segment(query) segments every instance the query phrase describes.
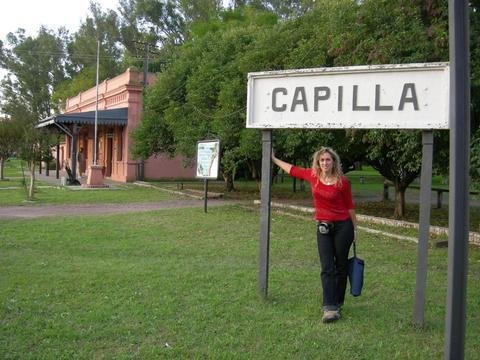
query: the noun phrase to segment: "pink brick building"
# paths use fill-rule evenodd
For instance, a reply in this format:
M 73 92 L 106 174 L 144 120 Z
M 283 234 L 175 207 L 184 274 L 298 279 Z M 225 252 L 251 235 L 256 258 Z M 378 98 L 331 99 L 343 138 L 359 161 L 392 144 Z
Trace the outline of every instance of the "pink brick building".
M 97 136 L 97 164 L 103 166 L 104 177 L 121 182 L 129 182 L 137 180 L 143 175 L 145 179 L 190 178 L 195 178 L 195 170 L 193 164 L 186 167 L 183 157 L 168 158 L 165 154 L 147 159 L 143 163 L 138 159 L 133 158 L 131 152 L 133 144 L 130 134 L 137 127 L 141 120 L 142 104 L 143 74 L 133 69 L 127 69 L 124 73 L 112 79 L 108 79 L 99 84 L 98 93 Z M 59 160 L 61 165 L 69 164 L 73 171 L 77 166 L 83 173 L 93 163 L 94 145 L 95 106 L 97 89 L 94 87 L 66 100 L 65 113 L 42 120 L 39 126 L 57 127 L 67 134 L 65 143 L 60 145 L 59 154 Z M 76 158 L 81 148 L 83 155 L 83 163 L 74 164 L 71 159 Z M 155 74 L 148 74 L 147 83 L 152 84 L 155 80 Z

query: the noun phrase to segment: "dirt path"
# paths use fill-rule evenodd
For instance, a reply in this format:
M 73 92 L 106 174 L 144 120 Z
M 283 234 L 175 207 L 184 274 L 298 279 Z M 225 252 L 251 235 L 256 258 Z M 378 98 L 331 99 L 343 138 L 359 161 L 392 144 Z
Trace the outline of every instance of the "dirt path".
M 114 204 L 110 203 L 102 204 L 83 204 L 61 205 L 33 205 L 0 207 L 0 219 L 22 219 L 57 216 L 69 216 L 95 214 L 105 214 L 122 213 L 150 211 L 164 209 L 194 207 L 204 207 L 204 201 L 195 199 L 182 199 L 148 203 L 130 203 Z M 235 201 L 230 201 L 211 199 L 207 202 L 207 207 L 229 205 L 239 203 Z

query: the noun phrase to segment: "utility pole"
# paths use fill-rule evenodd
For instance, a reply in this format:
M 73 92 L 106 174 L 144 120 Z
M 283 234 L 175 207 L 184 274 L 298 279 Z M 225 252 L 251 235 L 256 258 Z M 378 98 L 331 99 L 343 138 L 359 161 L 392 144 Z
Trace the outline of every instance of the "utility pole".
M 148 42 L 145 42 L 144 45 L 144 49 L 143 76 L 143 88 L 145 89 L 147 85 L 148 71 L 148 63 L 149 57 L 148 59 L 149 53 L 149 46 Z

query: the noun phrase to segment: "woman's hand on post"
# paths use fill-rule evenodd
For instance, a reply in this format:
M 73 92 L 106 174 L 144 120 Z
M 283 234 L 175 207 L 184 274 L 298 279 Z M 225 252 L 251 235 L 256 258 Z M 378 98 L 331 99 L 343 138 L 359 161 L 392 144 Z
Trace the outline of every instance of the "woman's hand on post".
M 279 159 L 276 157 L 275 156 L 273 150 L 272 153 L 271 158 L 274 163 L 282 169 L 285 173 L 289 174 L 291 169 L 292 165 Z

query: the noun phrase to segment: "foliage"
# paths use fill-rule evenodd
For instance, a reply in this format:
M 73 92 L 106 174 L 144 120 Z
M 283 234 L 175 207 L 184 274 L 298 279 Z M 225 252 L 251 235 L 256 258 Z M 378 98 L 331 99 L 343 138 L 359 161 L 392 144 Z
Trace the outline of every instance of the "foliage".
M 5 118 L 0 118 L 0 180 L 4 180 L 4 167 L 5 163 L 9 158 L 13 156 L 18 149 L 20 143 L 20 139 L 19 128 L 16 123 L 9 119 Z
M 275 18 L 266 13 L 260 13 L 245 9 L 225 13 L 222 21 L 214 19 L 202 28 L 193 29 L 193 38 L 179 49 L 176 61 L 158 76 L 156 85 L 145 96 L 145 115 L 141 124 L 134 134 L 136 155 L 144 157 L 165 151 L 179 153 L 191 158 L 195 154 L 197 140 L 209 138 L 220 138 L 222 149 L 221 170 L 229 188 L 233 187 L 232 178 L 239 161 L 248 159 L 249 155 L 240 144 L 240 140 L 249 138 L 245 125 L 246 74 L 243 68 L 241 55 L 252 45 L 259 34 L 263 34 L 275 24 Z M 211 30 L 206 31 L 205 26 Z
M 472 182 L 472 187 L 480 191 L 480 128 L 478 128 L 474 134 L 472 140 L 471 146 L 470 163 L 470 171 Z
M 64 78 L 64 44 L 63 40 L 64 30 L 60 29 L 57 34 L 41 26 L 36 37 L 26 36 L 21 28 L 15 33 L 9 33 L 7 37 L 7 44 L 0 49 L 0 63 L 9 73 L 1 84 L 3 95 L 2 109 L 5 114 L 12 115 L 20 104 L 25 107 L 26 111 L 40 119 L 50 116 L 52 112 L 51 99 L 52 91 Z
M 36 37 L 26 37 L 23 30 L 19 29 L 16 34 L 8 33 L 8 47 L 2 47 L 0 57 L 1 64 L 9 71 L 9 75 L 2 81 L 1 86 L 3 94 L 2 110 L 15 125 L 19 134 L 16 150 L 21 158 L 28 162 L 30 174 L 30 183 L 27 195 L 27 200 L 33 200 L 35 187 L 35 164 L 43 159 L 44 155 L 50 152 L 50 148 L 56 141 L 51 134 L 44 130 L 40 131 L 35 126 L 39 120 L 50 116 L 53 112 L 51 98 L 53 90 L 64 78 L 63 38 L 64 30 L 60 29 L 57 34 L 42 27 Z
M 260 155 L 259 136 L 245 135 L 249 131 L 243 128 L 243 116 L 237 116 L 246 100 L 246 76 L 248 72 L 280 69 L 367 64 L 424 62 L 445 60 L 448 54 L 446 8 L 443 3 L 366 1 L 359 4 L 351 1 L 325 1 L 317 1 L 313 9 L 300 16 L 275 24 L 268 20 L 269 13 L 259 9 L 274 9 L 274 2 L 262 3 L 250 1 L 250 7 L 237 3 L 234 11 L 225 11 L 220 19 L 201 23 L 193 28 L 193 38 L 179 49 L 175 63 L 162 74 L 155 87 L 163 92 L 151 91 L 152 101 L 147 103 L 146 119 L 153 123 L 139 130 L 136 139 L 145 155 L 167 149 L 190 156 L 194 154 L 196 140 L 209 136 L 219 137 L 223 144 L 223 169 L 227 175 L 243 164 L 255 174 L 259 173 Z M 326 144 L 338 149 L 347 170 L 352 168 L 352 164 L 363 159 L 368 150 L 362 142 L 364 131 L 326 131 L 282 130 L 274 133 L 275 148 L 279 155 L 288 160 L 308 164 L 314 148 Z M 413 144 L 419 137 L 414 133 L 409 133 L 407 144 Z M 160 128 L 162 136 L 155 137 L 154 128 Z M 255 145 L 243 143 L 243 139 L 256 141 Z M 391 180 L 402 185 L 407 178 Z M 153 143 L 162 145 L 154 151 Z M 372 151 L 380 158 L 384 153 Z M 170 85 L 160 84 L 171 79 Z M 411 168 L 417 167 L 413 160 Z M 391 161 L 392 166 L 400 165 Z
M 56 135 L 52 133 L 47 129 L 43 128 L 41 129 L 37 129 L 34 122 L 24 122 L 22 125 L 21 140 L 21 144 L 18 149 L 19 158 L 27 162 L 30 177 L 30 181 L 27 194 L 27 200 L 34 201 L 36 164 L 44 160 L 48 162 L 51 161 L 51 148 L 56 144 L 57 140 Z
M 470 79 L 471 83 L 471 102 L 472 106 L 471 110 L 472 122 L 472 134 L 475 134 L 476 129 L 480 128 L 480 1 L 476 0 L 477 1 L 470 1 L 470 6 L 471 10 L 470 15 L 470 71 L 471 75 Z
M 366 133 L 364 140 L 368 149 L 367 156 L 367 161 L 371 165 L 385 177 L 394 183 L 396 195 L 396 204 L 394 216 L 401 218 L 405 216 L 405 191 L 410 184 L 414 180 L 420 175 L 421 166 L 422 148 L 421 134 L 419 131 L 407 130 L 371 130 Z
M 233 8 L 237 8 L 246 6 L 250 6 L 259 10 L 272 12 L 276 14 L 280 19 L 289 19 L 304 15 L 314 7 L 315 0 L 234 0 L 232 4 Z
M 79 71 L 74 77 L 70 79 L 66 79 L 57 86 L 52 96 L 52 103 L 58 108 L 64 108 L 66 99 L 73 97 L 77 95 L 81 92 L 86 90 L 94 86 L 96 79 L 96 68 L 92 67 L 88 67 Z
M 59 108 L 64 106 L 65 100 L 95 85 L 96 79 L 96 67 L 98 42 L 100 42 L 99 51 L 99 80 L 104 79 L 111 78 L 117 75 L 125 69 L 125 67 L 122 62 L 123 54 L 123 47 L 121 42 L 119 26 L 120 26 L 120 21 L 116 12 L 112 10 L 104 12 L 99 4 L 92 2 L 90 5 L 90 13 L 81 24 L 79 30 L 66 40 L 67 45 L 66 48 L 67 53 L 65 70 L 68 77 L 55 88 L 55 92 L 53 96 L 53 101 Z
M 338 33 L 339 39 L 334 39 L 334 43 L 339 44 L 341 40 L 344 45 L 338 49 L 335 55 L 335 65 L 406 63 L 414 63 L 438 61 L 444 61 L 448 59 L 447 21 L 447 9 L 445 3 L 436 1 L 427 3 L 422 1 L 412 2 L 362 1 L 362 5 L 357 7 L 356 16 L 356 25 L 351 25 L 345 33 Z M 419 175 L 421 162 L 421 144 L 419 132 L 413 131 L 391 131 L 369 130 L 364 137 L 366 148 L 366 160 L 384 176 L 395 184 L 396 197 L 395 217 L 403 217 L 405 204 L 404 193 L 409 184 Z M 447 134 L 438 132 L 437 138 Z M 437 157 L 438 161 L 445 158 Z

